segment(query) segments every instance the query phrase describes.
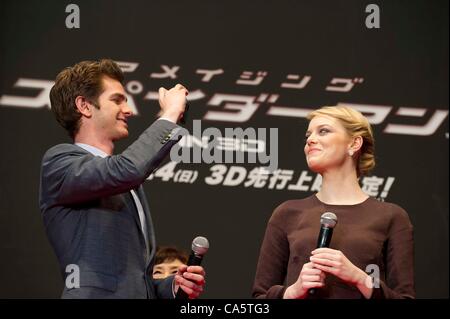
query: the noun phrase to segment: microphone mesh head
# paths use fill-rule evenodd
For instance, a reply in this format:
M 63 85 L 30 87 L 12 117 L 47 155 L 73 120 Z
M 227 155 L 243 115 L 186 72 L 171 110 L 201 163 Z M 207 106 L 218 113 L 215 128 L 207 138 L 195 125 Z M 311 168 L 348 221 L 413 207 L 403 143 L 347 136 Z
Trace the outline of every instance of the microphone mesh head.
M 321 225 L 323 225 L 329 228 L 333 228 L 336 226 L 337 222 L 337 216 L 333 213 L 329 212 L 325 212 L 325 213 L 321 215 L 321 220 L 320 218 Z
M 192 250 L 196 255 L 200 255 L 203 256 L 207 252 L 209 248 L 209 244 L 208 240 L 205 237 L 199 236 L 195 238 L 192 243 Z

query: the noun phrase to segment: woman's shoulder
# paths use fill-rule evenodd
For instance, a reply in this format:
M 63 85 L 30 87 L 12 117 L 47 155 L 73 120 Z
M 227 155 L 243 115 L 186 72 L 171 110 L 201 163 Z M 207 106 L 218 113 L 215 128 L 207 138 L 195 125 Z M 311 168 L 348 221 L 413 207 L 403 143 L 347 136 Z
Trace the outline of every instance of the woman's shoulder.
M 372 198 L 370 204 L 373 205 L 375 210 L 382 214 L 386 214 L 388 216 L 385 216 L 391 220 L 391 225 L 400 224 L 407 225 L 411 225 L 409 215 L 405 209 L 399 205 L 394 203 L 380 200 Z
M 373 208 L 381 211 L 396 215 L 408 215 L 405 209 L 399 205 L 391 202 L 389 202 L 372 197 L 371 196 L 368 202 L 370 206 L 371 205 L 375 207 Z

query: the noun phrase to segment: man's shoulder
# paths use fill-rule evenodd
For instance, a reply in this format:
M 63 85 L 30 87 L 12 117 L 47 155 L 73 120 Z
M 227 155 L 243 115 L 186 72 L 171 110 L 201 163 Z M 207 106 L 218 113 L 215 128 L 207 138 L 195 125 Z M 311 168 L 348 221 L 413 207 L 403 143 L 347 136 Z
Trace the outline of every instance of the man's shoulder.
M 67 143 L 63 143 L 53 146 L 46 151 L 43 157 L 44 161 L 52 158 L 57 157 L 63 154 L 74 154 L 74 155 L 78 154 L 83 155 L 87 153 L 89 153 L 80 147 L 74 144 Z

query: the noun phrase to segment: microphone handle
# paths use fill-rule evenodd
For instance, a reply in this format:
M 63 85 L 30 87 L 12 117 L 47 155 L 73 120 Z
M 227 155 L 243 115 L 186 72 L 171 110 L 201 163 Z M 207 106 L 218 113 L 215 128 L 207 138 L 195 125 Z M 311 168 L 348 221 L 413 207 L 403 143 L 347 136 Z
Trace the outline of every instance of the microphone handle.
M 180 118 L 180 123 L 184 125 L 185 124 L 186 124 L 188 116 L 189 104 L 188 105 L 186 101 L 185 108 L 185 110 L 181 119 Z
M 317 244 L 317 248 L 320 248 L 329 247 L 329 243 L 330 244 L 333 231 L 333 228 L 325 227 L 322 226 L 319 235 Z M 312 288 L 308 290 L 308 292 L 310 296 L 314 296 L 316 294 L 317 290 L 316 288 Z
M 202 260 L 203 256 L 199 255 L 197 255 L 193 252 L 191 252 L 191 254 L 189 257 L 187 264 L 187 266 L 197 266 L 201 265 Z M 179 287 L 175 298 L 178 299 L 188 299 L 188 296 L 186 292 Z
M 317 248 L 320 248 L 329 247 L 330 244 L 333 231 L 333 228 L 325 227 L 322 226 L 320 231 L 317 244 Z

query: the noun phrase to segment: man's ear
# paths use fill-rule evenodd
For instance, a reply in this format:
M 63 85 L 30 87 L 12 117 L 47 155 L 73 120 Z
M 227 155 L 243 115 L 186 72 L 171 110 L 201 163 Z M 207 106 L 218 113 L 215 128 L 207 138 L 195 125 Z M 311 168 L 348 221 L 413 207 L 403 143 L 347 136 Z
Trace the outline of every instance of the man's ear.
M 79 112 L 84 116 L 90 118 L 92 115 L 92 108 L 94 107 L 85 97 L 81 96 L 77 96 L 75 100 L 75 104 Z

